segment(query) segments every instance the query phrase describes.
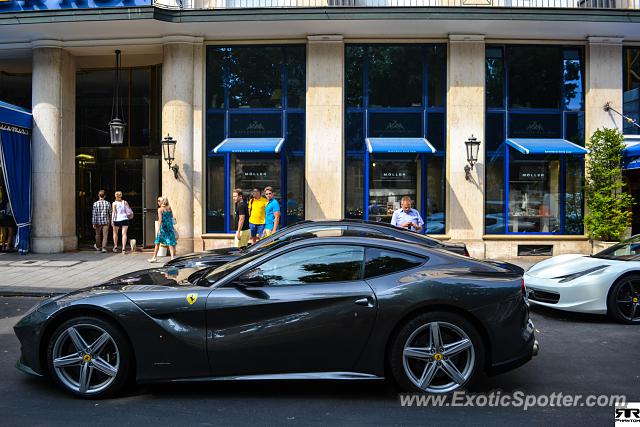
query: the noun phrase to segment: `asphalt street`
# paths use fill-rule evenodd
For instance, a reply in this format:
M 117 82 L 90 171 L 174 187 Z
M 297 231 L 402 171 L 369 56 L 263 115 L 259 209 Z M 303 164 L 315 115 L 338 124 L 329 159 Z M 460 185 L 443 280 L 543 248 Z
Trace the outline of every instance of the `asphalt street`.
M 124 396 L 103 400 L 81 400 L 68 396 L 44 379 L 31 377 L 16 370 L 14 366 L 19 354 L 19 343 L 13 333 L 12 327 L 26 310 L 39 300 L 35 298 L 9 297 L 0 299 L 0 426 L 17 426 L 190 425 L 249 425 L 253 426 L 272 425 L 484 425 L 614 425 L 614 407 L 534 407 L 525 411 L 521 408 L 476 407 L 402 407 L 394 386 L 384 382 L 226 382 L 172 385 L 134 386 Z M 589 395 L 627 395 L 627 401 L 640 401 L 640 373 L 637 363 L 640 352 L 640 327 L 616 324 L 601 316 L 576 315 L 537 309 L 532 314 L 541 348 L 539 356 L 521 368 L 498 376 L 480 379 L 470 390 L 476 393 L 498 391 L 505 393 L 517 391 L 535 395 L 555 393 Z

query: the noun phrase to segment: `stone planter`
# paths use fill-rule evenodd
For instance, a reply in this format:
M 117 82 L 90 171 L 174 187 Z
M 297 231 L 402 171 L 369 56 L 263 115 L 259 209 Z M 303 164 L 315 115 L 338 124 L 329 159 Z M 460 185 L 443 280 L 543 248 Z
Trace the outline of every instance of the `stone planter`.
M 592 246 L 592 254 L 595 254 L 616 244 L 620 242 L 612 242 L 596 240 L 591 240 Z

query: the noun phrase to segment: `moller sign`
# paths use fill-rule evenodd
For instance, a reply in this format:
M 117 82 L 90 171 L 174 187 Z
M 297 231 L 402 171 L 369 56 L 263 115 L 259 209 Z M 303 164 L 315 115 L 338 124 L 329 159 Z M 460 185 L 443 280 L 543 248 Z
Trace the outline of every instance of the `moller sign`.
M 152 4 L 152 0 L 0 0 L 0 13 L 12 12 L 31 11 L 74 9 L 106 8 L 123 7 L 131 7 L 148 6 Z

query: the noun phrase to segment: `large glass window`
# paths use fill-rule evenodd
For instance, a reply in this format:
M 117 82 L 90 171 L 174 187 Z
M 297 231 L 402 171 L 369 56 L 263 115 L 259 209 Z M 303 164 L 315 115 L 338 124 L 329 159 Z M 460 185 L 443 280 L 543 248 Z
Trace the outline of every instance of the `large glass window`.
M 76 139 L 78 147 L 111 147 L 108 124 L 111 118 L 113 98 L 113 70 L 80 70 L 76 76 Z M 148 147 L 152 144 L 156 144 L 160 137 L 156 132 L 155 116 L 156 112 L 151 108 L 156 102 L 159 78 L 157 68 L 141 68 L 139 69 L 125 69 L 121 71 L 120 80 L 120 89 L 122 108 L 120 114 L 127 124 L 124 139 L 124 146 Z
M 298 249 L 276 257 L 264 263 L 246 274 L 253 279 L 261 278 L 266 286 L 285 286 L 350 281 L 362 279 L 362 270 L 364 255 L 364 248 L 355 246 L 331 245 L 320 246 Z
M 640 47 L 626 47 L 624 50 L 624 56 L 623 95 L 623 114 L 633 119 L 640 124 Z M 630 123 L 623 121 L 623 134 L 640 134 L 640 128 Z
M 420 211 L 426 224 L 425 231 L 437 234 L 445 232 L 445 161 L 446 139 L 445 120 L 446 68 L 446 45 L 347 45 L 345 55 L 345 73 L 346 77 L 345 98 L 346 105 L 345 120 L 345 187 L 345 217 L 389 222 L 394 210 L 399 209 L 402 196 L 411 196 L 414 208 Z M 364 142 L 368 138 L 409 138 L 427 138 L 436 150 L 436 154 L 400 153 L 389 154 L 375 152 Z
M 556 233 L 560 231 L 560 161 L 558 156 L 540 156 L 524 155 L 510 147 L 509 180 L 509 211 L 508 232 L 533 232 Z
M 485 234 L 527 233 L 556 234 L 583 234 L 583 200 L 584 158 L 580 156 L 557 154 L 532 154 L 512 148 L 509 144 L 520 138 L 544 140 L 563 139 L 584 147 L 584 130 L 583 49 L 579 47 L 547 46 L 489 46 L 486 50 L 486 99 L 487 111 L 485 133 L 486 182 L 485 213 Z
M 208 47 L 207 52 L 206 92 L 207 96 L 206 136 L 208 157 L 207 164 L 207 232 L 230 232 L 233 224 L 233 205 L 230 192 L 235 188 L 243 188 L 247 197 L 253 187 L 263 190 L 267 186 L 273 187 L 276 199 L 280 202 L 282 212 L 281 225 L 287 225 L 304 219 L 304 183 L 305 105 L 306 78 L 305 71 L 306 55 L 305 46 L 258 46 Z M 228 138 L 246 138 L 245 145 L 252 139 L 271 138 L 284 138 L 285 142 L 279 152 L 252 152 L 247 146 L 230 153 L 218 154 L 213 150 Z
M 0 100 L 26 109 L 31 110 L 32 106 L 32 76 L 28 73 L 16 73 L 0 70 Z

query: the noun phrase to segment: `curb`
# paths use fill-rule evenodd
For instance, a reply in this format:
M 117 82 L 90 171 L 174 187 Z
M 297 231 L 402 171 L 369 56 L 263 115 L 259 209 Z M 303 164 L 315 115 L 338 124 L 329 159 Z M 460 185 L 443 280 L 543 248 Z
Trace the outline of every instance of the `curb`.
M 49 297 L 57 295 L 65 294 L 70 292 L 76 290 L 71 288 L 56 288 L 34 287 L 27 287 L 26 289 L 23 287 L 8 287 L 0 287 L 0 297 Z

